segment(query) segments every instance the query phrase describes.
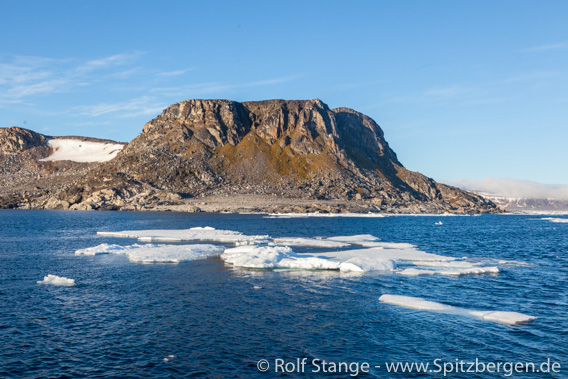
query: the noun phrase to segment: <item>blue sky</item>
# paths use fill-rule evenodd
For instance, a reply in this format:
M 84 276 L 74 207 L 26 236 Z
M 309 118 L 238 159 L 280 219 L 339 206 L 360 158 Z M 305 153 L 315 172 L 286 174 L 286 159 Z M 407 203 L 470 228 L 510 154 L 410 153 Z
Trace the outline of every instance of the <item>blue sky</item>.
M 347 106 L 371 116 L 381 127 L 403 165 L 438 180 L 481 179 L 489 176 L 529 180 L 545 183 L 568 184 L 568 22 L 568 1 L 359 1 L 355 2 L 311 1 L 158 1 L 3 1 L 0 28 L 0 127 L 21 126 L 50 135 L 82 135 L 128 141 L 139 135 L 144 125 L 169 105 L 189 98 L 222 98 L 243 101 L 277 98 L 290 99 L 319 98 L 332 107 Z

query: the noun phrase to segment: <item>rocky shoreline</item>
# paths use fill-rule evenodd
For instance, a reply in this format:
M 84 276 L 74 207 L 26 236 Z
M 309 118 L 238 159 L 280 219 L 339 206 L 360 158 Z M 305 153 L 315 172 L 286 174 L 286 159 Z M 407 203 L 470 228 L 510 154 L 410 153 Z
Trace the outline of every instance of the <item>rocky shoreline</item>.
M 22 203 L 12 209 L 38 209 L 84 211 L 104 210 L 109 211 L 147 211 L 197 213 L 201 212 L 212 213 L 285 213 L 364 214 L 372 213 L 391 214 L 414 214 L 469 213 L 498 213 L 496 212 L 479 212 L 463 209 L 457 209 L 450 211 L 441 204 L 417 204 L 383 207 L 372 201 L 364 200 L 340 200 L 334 199 L 326 200 L 279 197 L 275 195 L 239 195 L 235 196 L 223 195 L 206 196 L 188 199 L 184 199 L 180 195 L 164 192 L 155 192 L 136 197 L 126 202 L 113 200 L 107 203 L 105 200 L 89 201 L 71 205 L 65 201 L 49 199 L 45 204 L 28 204 Z M 106 195 L 116 196 L 115 192 L 109 191 Z

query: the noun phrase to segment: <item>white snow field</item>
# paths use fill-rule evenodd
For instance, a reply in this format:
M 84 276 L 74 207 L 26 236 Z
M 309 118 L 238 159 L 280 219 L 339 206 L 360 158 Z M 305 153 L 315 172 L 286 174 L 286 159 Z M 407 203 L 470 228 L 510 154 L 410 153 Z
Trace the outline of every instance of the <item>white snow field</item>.
M 56 275 L 48 274 L 50 275 L 44 276 L 44 280 L 36 282 L 39 284 L 51 285 L 58 286 L 64 286 L 68 287 L 75 286 L 75 280 L 70 278 L 60 277 Z
M 261 236 L 248 236 L 236 231 L 224 230 L 220 230 L 210 227 L 194 227 L 194 228 L 178 230 L 137 230 L 114 232 L 97 232 L 98 235 L 117 237 L 136 238 L 140 241 L 147 242 L 157 241 L 162 242 L 175 242 L 198 241 L 223 242 L 232 243 L 252 241 L 260 241 L 269 239 L 267 235 Z
M 53 154 L 39 161 L 60 161 L 67 160 L 77 162 L 105 162 L 112 159 L 123 149 L 124 145 L 103 142 L 83 141 L 75 139 L 52 139 L 48 140 L 48 144 L 53 150 Z
M 386 303 L 412 309 L 452 313 L 477 317 L 486 320 L 511 325 L 520 324 L 532 321 L 536 319 L 536 317 L 516 312 L 502 311 L 484 311 L 470 310 L 463 308 L 455 307 L 423 299 L 424 298 L 396 295 L 383 294 L 379 299 L 380 302 Z
M 119 254 L 125 254 L 130 261 L 141 263 L 175 263 L 203 259 L 214 256 L 218 256 L 223 252 L 224 248 L 220 246 L 205 244 L 182 245 L 144 244 L 142 245 L 136 244 L 129 246 L 102 244 L 97 246 L 75 251 L 75 255 Z

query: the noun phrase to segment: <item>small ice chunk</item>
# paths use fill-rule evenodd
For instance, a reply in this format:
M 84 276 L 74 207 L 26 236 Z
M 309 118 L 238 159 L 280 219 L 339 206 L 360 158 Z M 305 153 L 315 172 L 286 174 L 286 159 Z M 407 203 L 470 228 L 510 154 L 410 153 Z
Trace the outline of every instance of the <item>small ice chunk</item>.
M 38 284 L 42 284 L 58 286 L 65 286 L 69 287 L 71 286 L 75 286 L 75 280 L 70 278 L 62 277 L 55 275 L 50 274 L 46 276 L 45 275 L 43 280 L 41 281 L 37 281 Z
M 525 323 L 535 320 L 537 317 L 524 314 L 516 312 L 504 311 L 471 311 L 468 313 L 473 316 L 478 317 L 485 320 L 493 321 L 505 324 L 513 325 Z
M 434 224 L 436 225 L 443 225 L 442 221 L 439 221 Z
M 162 361 L 167 362 L 175 358 L 176 356 L 171 354 L 166 357 L 162 359 L 164 360 Z
M 383 294 L 379 299 L 380 302 L 386 303 L 412 309 L 431 311 L 436 311 L 477 317 L 486 320 L 510 325 L 521 324 L 535 320 L 537 317 L 532 316 L 516 312 L 504 311 L 484 311 L 470 310 L 463 308 L 451 306 L 436 302 L 426 300 L 419 297 Z

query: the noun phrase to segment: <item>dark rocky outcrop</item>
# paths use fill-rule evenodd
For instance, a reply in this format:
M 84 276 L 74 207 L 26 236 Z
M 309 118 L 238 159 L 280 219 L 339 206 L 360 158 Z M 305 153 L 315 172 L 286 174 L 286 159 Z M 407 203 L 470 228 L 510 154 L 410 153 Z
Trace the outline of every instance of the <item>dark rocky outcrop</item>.
M 150 205 L 178 204 L 198 198 L 232 196 L 273 196 L 292 199 L 314 199 L 314 205 L 304 210 L 327 210 L 322 204 L 328 201 L 345 204 L 330 211 L 349 210 L 395 212 L 497 212 L 495 205 L 479 196 L 439 183 L 418 173 L 405 169 L 386 141 L 380 127 L 369 117 L 348 108 L 331 109 L 318 99 L 303 101 L 273 100 L 241 103 L 227 100 L 188 100 L 169 106 L 157 117 L 145 125 L 142 133 L 125 147 L 113 160 L 92 168 L 83 177 L 51 197 L 49 207 L 55 203 L 74 209 L 138 209 Z M 264 207 L 256 210 L 282 210 Z

